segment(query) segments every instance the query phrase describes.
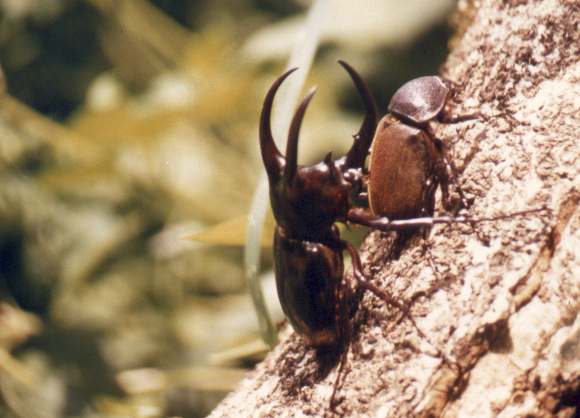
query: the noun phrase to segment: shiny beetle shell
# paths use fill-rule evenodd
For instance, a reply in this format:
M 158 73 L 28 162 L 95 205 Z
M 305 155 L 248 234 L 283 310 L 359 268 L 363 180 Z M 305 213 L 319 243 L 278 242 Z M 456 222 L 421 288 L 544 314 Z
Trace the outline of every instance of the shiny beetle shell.
M 391 100 L 388 107 L 388 111 L 405 121 L 409 122 L 414 125 L 421 125 L 435 118 L 442 111 L 447 99 L 449 89 L 438 76 L 424 76 L 412 80 L 406 83 L 396 91 Z
M 380 121 L 374 138 L 370 160 L 369 197 L 369 203 L 373 213 L 393 219 L 404 219 L 422 215 L 425 210 L 429 211 L 433 203 L 434 180 L 429 181 L 434 175 L 434 163 L 441 158 L 441 154 L 427 134 L 422 130 L 399 122 L 395 122 L 387 116 Z
M 342 253 L 326 244 L 322 243 L 290 239 L 282 235 L 280 229 L 274 240 L 275 268 L 276 272 L 284 272 L 284 275 L 276 274 L 276 281 L 279 298 L 283 311 L 295 330 L 302 335 L 308 345 L 315 346 L 327 346 L 335 344 L 341 337 L 341 329 L 338 322 L 337 302 L 342 297 L 339 293 L 344 269 Z

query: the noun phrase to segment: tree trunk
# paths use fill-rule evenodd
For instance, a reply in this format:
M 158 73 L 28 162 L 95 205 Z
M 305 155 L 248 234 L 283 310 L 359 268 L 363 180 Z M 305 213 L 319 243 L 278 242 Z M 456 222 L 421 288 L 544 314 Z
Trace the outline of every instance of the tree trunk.
M 427 241 L 414 237 L 396 261 L 389 256 L 391 238 L 377 232 L 370 233 L 361 250 L 367 276 L 409 306 L 421 333 L 399 312 L 368 293 L 363 296 L 353 320 L 353 336 L 337 392 L 334 412 L 328 406 L 338 368 L 335 361 L 329 366 L 294 333 L 289 333 L 268 357 L 213 413 L 211 417 L 331 415 L 392 417 L 427 416 L 461 417 L 572 416 L 580 415 L 580 249 L 579 184 L 580 80 L 579 43 L 580 6 L 577 0 L 511 1 L 489 0 L 478 6 L 460 2 L 459 23 L 464 27 L 442 72 L 445 77 L 457 83 L 452 104 L 455 115 L 479 111 L 486 117 L 475 121 L 435 127 L 438 136 L 446 141 L 460 173 L 460 184 L 472 201 L 470 216 L 489 216 L 548 205 L 553 212 L 470 226 L 455 225 L 433 228 Z

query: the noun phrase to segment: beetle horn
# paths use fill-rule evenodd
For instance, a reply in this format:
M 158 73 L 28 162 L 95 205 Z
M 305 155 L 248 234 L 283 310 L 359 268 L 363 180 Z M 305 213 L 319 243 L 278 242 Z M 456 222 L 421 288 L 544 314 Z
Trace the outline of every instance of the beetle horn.
M 260 119 L 259 134 L 260 145 L 263 162 L 267 172 L 270 177 L 279 175 L 280 171 L 284 165 L 284 158 L 278 149 L 273 138 L 271 130 L 271 111 L 274 98 L 278 89 L 284 80 L 293 72 L 298 68 L 294 68 L 289 70 L 276 79 L 265 96 Z
M 346 168 L 355 168 L 362 167 L 369 151 L 376 128 L 377 122 L 377 106 L 367 84 L 357 72 L 348 64 L 344 61 L 340 60 L 338 62 L 349 74 L 363 101 L 366 112 L 365 117 L 358 132 L 354 136 L 354 141 L 352 146 L 346 155 Z
M 299 132 L 305 112 L 316 91 L 316 87 L 313 87 L 301 102 L 294 115 L 290 126 L 288 140 L 287 139 L 286 158 L 286 164 L 284 172 L 284 179 L 288 184 L 293 179 L 297 169 L 297 160 L 298 146 Z

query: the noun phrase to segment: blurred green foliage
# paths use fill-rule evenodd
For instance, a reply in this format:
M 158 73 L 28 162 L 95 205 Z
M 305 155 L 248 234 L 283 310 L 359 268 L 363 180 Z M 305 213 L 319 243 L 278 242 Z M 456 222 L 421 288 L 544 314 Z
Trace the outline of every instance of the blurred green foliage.
M 257 154 L 256 123 L 264 92 L 282 66 L 308 2 L 133 0 L 7 0 L 0 2 L 0 61 L 4 74 L 5 91 L 0 91 L 0 400 L 0 415 L 10 417 L 195 417 L 205 415 L 265 352 L 257 340 L 257 324 L 243 278 L 242 257 L 242 225 L 261 166 Z M 300 160 L 318 160 L 329 150 L 344 152 L 360 120 L 360 104 L 347 77 L 335 63 L 338 58 L 346 59 L 369 79 L 382 110 L 394 90 L 405 80 L 421 74 L 435 73 L 445 55 L 448 30 L 443 22 L 453 2 L 433 2 L 426 16 L 420 2 L 368 2 L 373 11 L 362 15 L 356 25 L 336 28 L 344 17 L 358 16 L 349 1 L 337 0 L 322 36 L 322 46 L 308 82 L 322 87 L 305 121 Z M 230 222 L 224 239 L 232 245 L 208 245 L 183 238 L 221 222 Z M 404 21 L 400 29 L 369 18 L 374 14 Z M 274 300 L 271 273 L 267 273 L 267 296 Z M 270 270 L 269 249 L 265 248 L 264 271 Z

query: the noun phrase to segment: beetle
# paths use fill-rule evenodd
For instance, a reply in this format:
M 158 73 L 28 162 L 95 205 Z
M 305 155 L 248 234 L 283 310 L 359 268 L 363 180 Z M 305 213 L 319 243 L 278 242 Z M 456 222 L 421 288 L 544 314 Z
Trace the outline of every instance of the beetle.
M 357 277 L 362 277 L 358 255 L 352 246 L 341 239 L 335 223 L 339 221 L 346 222 L 354 199 L 362 188 L 362 169 L 369 150 L 376 126 L 377 115 L 376 106 L 368 88 L 356 71 L 346 63 L 340 62 L 351 77 L 363 101 L 367 113 L 351 148 L 343 158 L 334 161 L 329 153 L 321 163 L 306 167 L 297 165 L 298 136 L 301 123 L 307 107 L 316 90 L 311 90 L 296 110 L 290 126 L 285 158 L 277 148 L 271 134 L 270 117 L 274 97 L 280 85 L 295 69 L 287 71 L 274 82 L 265 98 L 260 120 L 260 143 L 262 158 L 269 180 L 271 206 L 277 223 L 274 240 L 274 259 L 277 290 L 284 313 L 296 331 L 303 336 L 307 344 L 313 346 L 331 346 L 344 339 L 345 321 L 344 307 L 349 287 L 344 281 L 343 251 L 348 250 L 353 258 Z
M 497 220 L 537 211 L 533 210 L 487 218 L 472 218 L 465 216 L 416 216 L 432 213 L 435 186 L 448 180 L 438 166 L 444 163 L 444 150 L 441 143 L 428 130 L 426 123 L 441 114 L 448 92 L 433 79 L 409 82 L 391 100 L 389 119 L 383 118 L 377 131 L 377 112 L 374 100 L 366 84 L 355 70 L 344 61 L 339 61 L 352 80 L 361 97 L 365 110 L 365 116 L 351 147 L 344 157 L 334 160 L 330 152 L 320 163 L 309 166 L 297 165 L 299 131 L 307 108 L 315 92 L 315 88 L 310 91 L 298 106 L 290 125 L 285 156 L 279 151 L 272 136 L 270 120 L 274 98 L 281 84 L 296 68 L 289 70 L 276 79 L 266 94 L 260 117 L 259 138 L 262 160 L 268 176 L 271 206 L 276 223 L 273 248 L 276 285 L 281 306 L 289 322 L 309 346 L 320 348 L 347 346 L 350 338 L 349 316 L 352 290 L 344 271 L 343 252 L 348 252 L 351 257 L 353 276 L 360 288 L 369 291 L 401 312 L 425 338 L 409 312 L 409 305 L 404 305 L 386 291 L 369 282 L 364 275 L 360 258 L 354 246 L 340 237 L 336 222 L 357 224 L 385 231 L 411 231 L 436 224 L 469 223 Z M 374 173 L 391 178 L 387 183 L 400 178 L 388 170 L 408 170 L 410 166 L 416 173 L 412 179 L 388 186 L 387 192 L 398 197 L 381 199 L 383 185 Z M 369 187 L 371 208 L 356 205 L 365 195 L 366 174 L 364 165 L 374 138 L 377 142 L 373 146 Z M 409 153 L 415 161 L 411 165 L 396 159 L 380 161 L 385 152 Z M 377 209 L 378 204 L 390 205 L 389 199 L 395 200 L 394 210 Z M 398 187 L 414 189 L 408 197 L 399 193 Z M 422 99 L 428 102 L 425 111 L 416 106 Z M 417 83 L 427 87 L 435 85 L 435 91 L 417 88 Z M 342 370 L 346 356 L 342 356 L 338 374 Z M 337 377 L 331 399 L 332 404 L 338 381 Z M 411 144 L 393 146 L 397 141 Z M 414 104 L 415 110 L 405 106 Z
M 395 219 L 403 219 L 434 214 L 436 187 L 441 186 L 443 207 L 449 211 L 452 207 L 448 190 L 451 177 L 457 179 L 455 166 L 447 156 L 445 144 L 433 134 L 429 123 L 434 120 L 446 123 L 453 123 L 476 119 L 479 113 L 451 117 L 445 111 L 450 89 L 439 76 L 424 76 L 412 80 L 406 83 L 395 92 L 388 106 L 388 112 L 379 123 L 374 137 L 370 160 L 370 173 L 368 181 L 368 200 L 372 212 Z M 460 186 L 455 182 L 462 206 L 466 207 L 466 201 Z

